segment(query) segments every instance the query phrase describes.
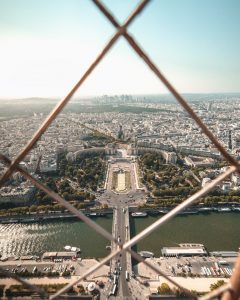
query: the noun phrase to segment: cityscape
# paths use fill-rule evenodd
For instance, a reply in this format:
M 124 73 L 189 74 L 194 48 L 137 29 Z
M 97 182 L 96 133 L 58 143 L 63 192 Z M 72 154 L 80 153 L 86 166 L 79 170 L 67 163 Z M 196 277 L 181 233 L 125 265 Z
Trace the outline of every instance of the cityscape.
M 220 154 L 211 144 L 181 108 L 175 102 L 148 97 L 125 96 L 92 98 L 91 109 L 98 111 L 84 113 L 64 112 L 55 120 L 33 149 L 20 164 L 23 169 L 52 189 L 91 219 L 105 227 L 119 243 L 125 243 L 144 228 L 163 216 L 192 194 L 210 183 L 229 167 Z M 6 271 L 28 278 L 35 284 L 50 282 L 54 289 L 60 289 L 67 283 L 86 271 L 110 252 L 118 251 L 118 246 L 114 241 L 110 244 L 87 230 L 85 224 L 77 221 L 75 216 L 36 187 L 17 171 L 0 190 L 1 266 Z M 209 237 L 216 235 L 214 231 L 216 224 L 220 225 L 226 217 L 229 222 L 228 233 L 239 225 L 240 201 L 240 176 L 234 172 L 230 177 L 219 184 L 211 193 L 180 213 L 176 220 L 179 224 L 169 223 L 167 231 L 171 241 L 159 232 L 147 242 L 132 247 L 144 260 L 148 261 L 181 284 L 200 294 L 228 281 L 233 272 L 234 262 L 238 254 L 239 241 L 231 242 L 228 235 L 224 236 L 219 231 L 219 243 L 214 239 L 209 242 Z M 113 259 L 73 288 L 72 293 L 79 297 L 83 294 L 104 299 L 117 297 L 123 299 L 149 299 L 159 294 L 176 294 L 180 291 L 141 262 L 137 264 L 127 251 Z M 240 95 L 209 95 L 205 101 L 200 101 L 194 96 L 192 106 L 211 129 L 225 148 L 238 160 L 240 151 L 240 130 L 238 113 L 240 102 Z M 32 112 L 23 117 L 20 112 L 18 118 L 8 118 L 0 122 L 1 138 L 0 152 L 7 157 L 13 159 L 34 133 L 45 117 L 44 112 L 36 111 L 32 102 Z M 214 222 L 213 230 L 207 223 L 205 234 L 199 235 L 194 219 L 198 222 Z M 171 231 L 180 224 L 186 227 L 187 234 L 180 232 L 175 236 Z M 5 288 L 5 295 L 21 295 L 21 289 L 14 292 Z M 94 240 L 98 241 L 99 249 L 91 250 Z M 109 101 L 113 102 L 106 112 L 102 111 Z M 5 171 L 6 165 L 0 162 L 1 174 Z M 66 239 L 62 238 L 62 233 L 65 229 L 69 233 Z M 83 106 L 82 101 L 77 101 L 74 105 Z M 192 233 L 187 227 L 191 225 L 194 229 Z M 230 119 L 234 111 L 234 118 Z
M 119 300 L 170 300 L 174 299 L 205 300 L 237 300 L 240 296 L 240 67 L 239 53 L 240 0 L 207 1 L 175 0 L 168 1 L 140 0 L 113 1 L 109 0 L 62 0 L 22 1 L 0 0 L 0 246 L 0 300 L 62 300 L 66 299 Z

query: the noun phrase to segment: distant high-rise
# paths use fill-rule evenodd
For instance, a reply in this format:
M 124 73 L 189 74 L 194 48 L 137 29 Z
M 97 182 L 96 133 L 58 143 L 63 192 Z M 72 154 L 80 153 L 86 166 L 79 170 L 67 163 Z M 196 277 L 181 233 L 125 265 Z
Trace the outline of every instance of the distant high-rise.
M 232 149 L 232 139 L 231 130 L 229 130 L 229 136 L 228 147 L 231 151 Z
M 118 138 L 118 139 L 123 140 L 124 138 L 124 134 L 122 129 L 122 125 L 119 125 Z

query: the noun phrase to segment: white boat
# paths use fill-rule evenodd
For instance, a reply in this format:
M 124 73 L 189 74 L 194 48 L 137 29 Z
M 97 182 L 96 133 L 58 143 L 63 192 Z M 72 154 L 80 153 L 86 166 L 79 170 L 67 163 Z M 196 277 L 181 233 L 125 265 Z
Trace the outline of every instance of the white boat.
M 73 247 L 68 245 L 64 247 L 64 249 L 65 251 L 76 252 L 78 253 L 81 252 L 80 248 L 76 247 Z
M 231 212 L 231 208 L 224 207 L 226 208 L 220 208 L 219 207 L 218 212 Z
M 71 251 L 73 252 L 77 252 L 77 253 L 81 252 L 80 248 L 76 247 L 71 247 Z
M 233 207 L 232 210 L 235 211 L 240 211 L 240 207 Z
M 208 212 L 212 211 L 212 208 L 210 207 L 202 207 L 197 209 L 199 210 L 197 211 L 202 212 Z
M 139 253 L 142 257 L 147 258 L 149 258 L 154 257 L 154 253 L 149 251 L 140 251 Z
M 134 212 L 136 213 L 132 213 L 131 216 L 134 217 L 146 217 L 147 215 L 147 213 L 145 212 Z
M 89 216 L 92 217 L 97 217 L 99 215 L 96 213 L 90 213 Z
M 68 245 L 64 247 L 64 250 L 68 251 L 72 251 L 71 250 L 72 247 Z

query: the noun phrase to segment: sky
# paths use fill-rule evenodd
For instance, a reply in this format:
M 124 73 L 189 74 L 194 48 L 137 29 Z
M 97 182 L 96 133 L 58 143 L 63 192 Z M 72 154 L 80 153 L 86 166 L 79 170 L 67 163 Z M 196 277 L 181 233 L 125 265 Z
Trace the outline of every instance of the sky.
M 63 97 L 79 79 L 115 32 L 114 28 L 90 0 L 0 0 L 0 98 L 39 97 Z M 128 30 L 145 50 L 178 91 L 184 93 L 205 93 L 240 92 L 240 32 L 240 0 L 152 0 L 130 26 Z M 130 47 L 122 36 L 76 93 L 77 97 L 111 94 L 154 94 L 167 93 L 166 89 Z M 139 1 L 131 0 L 104 0 L 103 2 L 121 23 L 122 23 L 136 6 Z

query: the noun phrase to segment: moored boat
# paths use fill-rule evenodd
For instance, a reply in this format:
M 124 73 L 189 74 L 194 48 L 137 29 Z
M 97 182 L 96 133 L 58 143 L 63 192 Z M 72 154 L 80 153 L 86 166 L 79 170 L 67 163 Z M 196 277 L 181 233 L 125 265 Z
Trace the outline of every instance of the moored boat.
M 180 212 L 179 211 L 179 215 L 195 214 L 198 214 L 198 210 L 184 210 Z
M 145 212 L 135 212 L 130 215 L 133 217 L 146 217 L 147 215 L 147 213 Z
M 231 212 L 231 208 L 225 207 L 221 208 L 218 208 L 218 212 Z
M 201 207 L 197 209 L 199 210 L 197 211 L 202 212 L 209 212 L 213 210 L 211 207 Z
M 76 247 L 71 247 L 71 251 L 73 252 L 80 253 L 81 252 L 80 248 Z
M 69 245 L 66 245 L 64 248 L 65 251 L 73 252 L 80 253 L 81 251 L 81 249 L 77 247 L 73 247 Z
M 139 253 L 142 257 L 147 258 L 149 258 L 154 257 L 154 253 L 149 251 L 140 251 Z

